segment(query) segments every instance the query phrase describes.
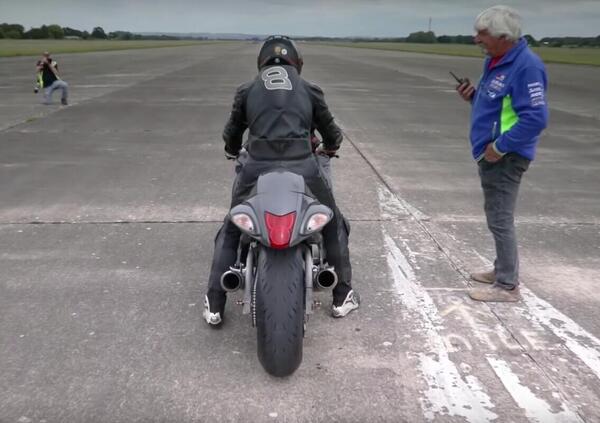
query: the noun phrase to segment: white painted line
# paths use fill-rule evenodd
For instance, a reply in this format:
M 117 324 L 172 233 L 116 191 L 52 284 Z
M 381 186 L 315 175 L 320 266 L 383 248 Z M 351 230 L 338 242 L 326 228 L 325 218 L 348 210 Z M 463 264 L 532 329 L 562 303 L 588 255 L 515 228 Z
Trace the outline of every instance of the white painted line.
M 101 75 L 99 76 L 108 77 L 147 77 L 154 76 L 150 73 L 115 73 L 111 74 L 107 74 Z
M 438 331 L 443 322 L 441 315 L 429 294 L 418 282 L 409 261 L 383 227 L 383 236 L 388 253 L 387 260 L 394 279 L 394 286 L 407 310 L 416 315 L 426 340 L 423 350 L 436 352 L 437 359 L 424 353 L 418 355 L 421 370 L 429 387 L 421 404 L 427 419 L 434 419 L 436 414 L 463 416 L 469 421 L 490 421 L 498 416 L 489 409 L 495 406 L 475 376 L 459 374 L 459 368 L 449 359 L 448 352 L 452 351 Z M 575 356 L 588 366 L 600 380 L 600 340 L 585 330 L 574 321 L 525 287 L 520 287 L 525 307 L 520 309 L 524 318 L 554 333 Z M 565 403 L 561 402 L 562 411 L 553 412 L 552 406 L 545 401 L 536 397 L 528 387 L 521 385 L 518 378 L 502 360 L 492 358 L 487 360 L 506 388 L 520 406 L 526 410 L 528 418 L 542 422 L 582 422 L 579 416 L 569 409 Z M 408 212 L 418 219 L 426 215 L 390 192 L 386 187 L 380 184 L 377 188 L 382 218 L 396 218 Z M 487 342 L 488 336 L 486 330 L 478 330 L 476 322 L 468 322 L 473 329 L 472 334 L 485 345 L 494 345 Z M 491 268 L 493 264 L 473 249 L 474 256 L 478 256 L 486 268 Z M 494 330 L 504 332 L 499 324 Z M 559 394 L 555 392 L 554 397 L 560 399 Z M 473 407 L 466 411 L 465 407 Z
M 561 411 L 552 412 L 552 407 L 549 403 L 542 399 L 537 397 L 529 388 L 521 384 L 519 378 L 511 369 L 508 363 L 494 356 L 486 356 L 487 360 L 496 374 L 519 407 L 525 410 L 525 414 L 530 421 L 542 423 L 577 422 L 583 423 L 583 420 L 575 413 L 569 409 L 565 403 L 560 404 Z M 552 395 L 558 400 L 559 396 L 557 392 Z
M 534 321 L 553 332 L 559 338 L 564 342 L 565 346 L 577 356 L 581 361 L 585 363 L 596 376 L 600 379 L 600 339 L 585 330 L 569 317 L 562 313 L 549 303 L 535 295 L 532 291 L 525 287 L 521 283 L 520 288 L 521 294 L 526 307 L 523 311 L 523 315 L 526 319 Z M 493 264 L 488 260 L 480 255 L 478 255 L 487 268 L 493 267 Z
M 73 87 L 82 88 L 116 88 L 127 87 L 131 85 L 129 84 L 88 84 L 84 85 L 73 85 Z
M 421 221 L 430 219 L 430 217 L 404 200 L 394 195 L 389 189 L 379 184 L 377 187 L 381 216 L 382 219 L 391 219 L 399 217 L 399 212 L 403 212 L 403 214 L 408 214 Z
M 550 304 L 537 296 L 531 291 L 525 287 L 521 286 L 520 290 L 524 301 L 527 306 L 526 312 L 539 323 L 549 329 L 565 343 L 566 347 L 570 350 L 591 369 L 594 374 L 600 379 L 600 340 L 585 330 L 570 318 L 555 308 Z
M 426 419 L 433 420 L 439 415 L 460 416 L 471 422 L 489 422 L 499 417 L 490 410 L 494 405 L 479 380 L 473 375 L 460 373 L 456 365 L 449 357 L 449 352 L 442 337 L 438 331 L 442 324 L 442 319 L 434 302 L 425 289 L 417 282 L 413 269 L 392 238 L 382 229 L 385 244 L 388 252 L 387 257 L 388 264 L 393 276 L 395 290 L 401 298 L 403 304 L 411 314 L 416 315 L 415 321 L 421 326 L 421 330 L 425 338 L 424 352 L 418 354 L 421 370 L 428 386 L 421 403 Z

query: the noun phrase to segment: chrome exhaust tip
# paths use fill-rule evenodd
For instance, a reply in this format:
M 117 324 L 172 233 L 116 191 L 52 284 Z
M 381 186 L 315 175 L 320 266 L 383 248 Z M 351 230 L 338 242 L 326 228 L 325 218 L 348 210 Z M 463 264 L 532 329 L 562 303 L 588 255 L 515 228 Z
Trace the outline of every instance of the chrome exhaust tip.
M 227 292 L 234 292 L 240 289 L 243 285 L 243 280 L 242 271 L 239 269 L 231 267 L 228 271 L 224 272 L 220 279 L 220 284 L 223 290 Z
M 338 282 L 338 278 L 336 273 L 333 268 L 326 268 L 319 270 L 315 278 L 315 286 L 317 289 L 326 291 L 331 290 L 336 286 Z

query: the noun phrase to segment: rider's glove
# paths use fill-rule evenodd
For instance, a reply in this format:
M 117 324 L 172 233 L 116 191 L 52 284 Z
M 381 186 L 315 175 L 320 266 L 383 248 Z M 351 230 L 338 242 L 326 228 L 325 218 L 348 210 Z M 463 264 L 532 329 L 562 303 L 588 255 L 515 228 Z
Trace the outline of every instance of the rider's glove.
M 225 157 L 229 160 L 235 160 L 238 158 L 239 152 L 238 150 L 238 152 L 234 154 L 229 151 L 228 151 L 227 147 L 225 147 L 224 152 Z
M 335 157 L 339 158 L 338 154 L 337 156 L 337 150 L 339 149 L 331 150 L 325 149 L 325 147 L 321 143 L 317 149 L 316 149 L 315 153 L 318 155 L 323 155 L 327 156 L 331 158 Z

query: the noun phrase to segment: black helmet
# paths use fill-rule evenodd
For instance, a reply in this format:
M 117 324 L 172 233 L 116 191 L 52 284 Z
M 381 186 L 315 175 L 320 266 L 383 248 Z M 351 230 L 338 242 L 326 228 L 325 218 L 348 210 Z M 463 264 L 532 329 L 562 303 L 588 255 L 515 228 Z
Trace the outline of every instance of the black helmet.
M 264 42 L 259 53 L 257 62 L 259 70 L 267 65 L 282 64 L 290 65 L 295 67 L 300 74 L 303 64 L 303 58 L 293 40 L 286 36 L 278 35 L 274 35 L 267 38 Z

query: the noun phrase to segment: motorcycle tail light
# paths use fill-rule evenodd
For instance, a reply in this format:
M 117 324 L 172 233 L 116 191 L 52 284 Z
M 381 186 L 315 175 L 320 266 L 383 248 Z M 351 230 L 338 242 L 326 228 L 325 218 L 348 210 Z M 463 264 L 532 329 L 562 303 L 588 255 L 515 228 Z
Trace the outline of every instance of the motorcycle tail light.
M 238 227 L 245 232 L 254 233 L 255 226 L 253 221 L 251 217 L 244 213 L 238 213 L 231 217 L 232 222 Z
M 296 212 L 294 212 L 281 216 L 274 215 L 265 211 L 265 221 L 267 228 L 271 247 L 275 249 L 283 249 L 288 247 L 291 239 L 292 232 L 295 222 L 296 216 Z
M 313 232 L 317 231 L 321 229 L 328 223 L 330 219 L 328 215 L 324 213 L 314 213 L 309 219 L 306 226 L 306 232 Z

